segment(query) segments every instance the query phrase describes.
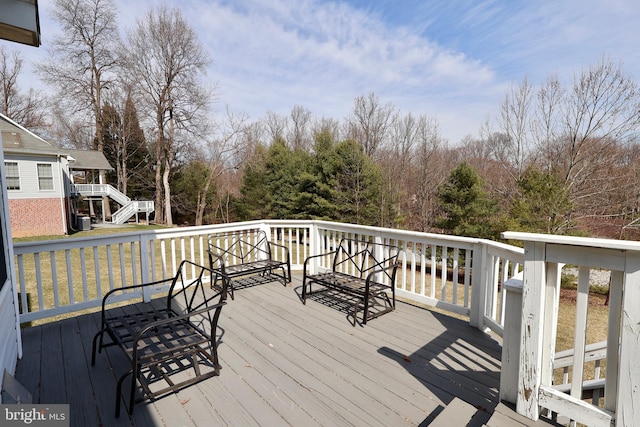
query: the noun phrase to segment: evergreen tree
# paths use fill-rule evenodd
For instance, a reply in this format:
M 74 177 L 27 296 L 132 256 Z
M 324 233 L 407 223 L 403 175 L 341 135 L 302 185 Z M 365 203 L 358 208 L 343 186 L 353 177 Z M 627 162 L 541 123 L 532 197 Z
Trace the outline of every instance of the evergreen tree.
M 309 169 L 299 175 L 299 191 L 296 202 L 299 219 L 316 219 L 329 220 L 334 219 L 337 208 L 334 202 L 335 186 L 335 171 L 338 160 L 333 135 L 325 129 L 315 135 L 314 152 L 310 159 Z
M 366 155 L 362 146 L 353 140 L 346 140 L 336 146 L 336 157 L 339 161 L 336 166 L 335 177 L 336 182 L 334 202 L 337 206 L 340 216 L 338 220 L 351 223 L 369 225 L 376 225 L 380 216 L 379 211 L 381 184 L 381 173 L 379 167 Z
M 529 232 L 550 233 L 557 233 L 568 226 L 568 217 L 573 207 L 569 199 L 569 195 L 564 180 L 559 178 L 552 173 L 545 173 L 533 167 L 528 167 L 525 172 L 517 181 L 520 192 L 520 196 L 513 201 L 510 211 L 510 215 L 516 230 Z
M 300 149 L 291 150 L 283 139 L 277 137 L 269 149 L 259 149 L 245 168 L 245 173 L 241 189 L 242 196 L 235 204 L 240 219 L 279 218 L 304 219 L 323 219 L 371 225 L 376 224 L 379 216 L 380 184 L 381 174 L 379 169 L 365 153 L 360 144 L 350 140 L 336 144 L 329 132 L 320 132 L 316 137 L 313 155 Z
M 435 221 L 435 225 L 455 235 L 485 238 L 499 238 L 494 216 L 496 209 L 494 202 L 485 191 L 483 182 L 474 168 L 463 162 L 458 165 L 451 173 L 447 182 L 443 183 L 438 189 L 437 196 L 442 214 Z
M 268 153 L 265 147 L 258 145 L 250 159 L 245 166 L 244 171 L 243 180 L 240 189 L 241 196 L 236 200 L 234 204 L 239 220 L 248 220 L 269 218 L 269 207 L 271 204 L 272 195 L 267 191 L 267 159 Z
M 270 213 L 269 218 L 273 218 L 282 219 L 295 217 L 299 206 L 296 201 L 299 191 L 300 177 L 305 172 L 305 168 L 308 163 L 307 153 L 300 150 L 293 150 L 288 147 L 285 140 L 277 137 L 269 149 L 267 159 L 267 190 L 271 196 L 269 209 Z

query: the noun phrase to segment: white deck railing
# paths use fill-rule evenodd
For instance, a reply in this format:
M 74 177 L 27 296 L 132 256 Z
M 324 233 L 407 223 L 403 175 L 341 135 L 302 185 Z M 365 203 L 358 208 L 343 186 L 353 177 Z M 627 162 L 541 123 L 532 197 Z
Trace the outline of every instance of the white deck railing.
M 342 237 L 371 238 L 402 247 L 401 266 L 397 279 L 397 297 L 441 308 L 470 317 L 471 324 L 482 329 L 488 328 L 501 335 L 504 318 L 503 292 L 499 292 L 499 284 L 522 264 L 523 254 L 522 249 L 483 240 L 320 221 L 279 221 L 273 220 L 207 226 L 178 228 L 59 240 L 22 243 L 16 243 L 14 247 L 18 272 L 18 291 L 21 296 L 20 303 L 21 322 L 28 322 L 99 306 L 103 294 L 113 288 L 170 276 L 183 258 L 198 263 L 208 263 L 206 251 L 209 236 L 227 231 L 264 229 L 273 241 L 289 248 L 293 270 L 301 270 L 306 257 L 329 251 Z
M 508 317 L 503 344 L 503 368 L 501 382 L 501 398 L 515 401 L 518 412 L 532 419 L 537 419 L 543 409 L 588 426 L 638 426 L 640 417 L 640 363 L 638 357 L 640 353 L 640 243 L 636 242 L 508 232 L 503 234 L 506 239 L 525 241 L 524 271 L 521 280 L 513 279 L 506 286 L 512 296 L 508 303 Z M 603 343 L 588 343 L 588 301 L 590 274 L 592 269 L 604 269 L 611 272 L 606 351 L 602 351 Z M 573 345 L 567 352 L 555 354 L 560 288 L 561 270 L 566 264 L 578 269 L 578 287 L 575 308 L 575 328 Z M 571 358 L 571 379 L 562 379 L 567 385 L 554 384 L 554 369 L 567 366 L 567 358 Z M 604 385 L 604 398 L 589 402 L 583 400 L 586 391 L 601 390 Z M 585 365 L 598 361 L 593 374 L 585 375 Z M 602 370 L 605 365 L 607 370 L 603 380 Z

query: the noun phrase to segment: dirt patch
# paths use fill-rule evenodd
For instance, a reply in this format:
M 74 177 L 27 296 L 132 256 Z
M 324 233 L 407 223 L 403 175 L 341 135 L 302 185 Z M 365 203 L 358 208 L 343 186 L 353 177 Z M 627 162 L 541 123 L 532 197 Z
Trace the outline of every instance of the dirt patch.
M 560 289 L 560 301 L 564 303 L 575 303 L 577 298 L 577 289 Z M 605 306 L 606 299 L 606 295 L 590 293 L 589 296 L 589 306 Z

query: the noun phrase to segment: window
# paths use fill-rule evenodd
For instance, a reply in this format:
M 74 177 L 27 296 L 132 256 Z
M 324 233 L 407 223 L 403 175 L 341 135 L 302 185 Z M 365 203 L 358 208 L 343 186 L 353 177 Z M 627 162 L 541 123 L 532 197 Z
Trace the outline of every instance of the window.
M 52 164 L 37 164 L 38 177 L 39 187 L 40 190 L 52 190 L 54 189 L 53 185 L 53 181 Z
M 5 170 L 6 174 L 7 190 L 20 190 L 20 179 L 18 166 L 18 162 L 5 162 Z

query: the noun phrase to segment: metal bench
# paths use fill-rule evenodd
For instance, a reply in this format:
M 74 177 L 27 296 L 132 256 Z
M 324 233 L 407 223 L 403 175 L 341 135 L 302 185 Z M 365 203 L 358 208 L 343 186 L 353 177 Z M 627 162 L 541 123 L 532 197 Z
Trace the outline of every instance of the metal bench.
M 363 306 L 362 324 L 366 325 L 367 321 L 394 310 L 395 306 L 395 283 L 399 251 L 397 247 L 385 244 L 351 239 L 342 239 L 334 251 L 322 254 L 310 256 L 304 262 L 302 293 L 302 300 L 305 305 L 309 295 L 330 289 L 355 298 L 353 310 L 353 326 L 357 323 L 358 306 Z M 330 257 L 332 266 L 331 270 L 316 272 L 311 272 L 311 268 L 315 270 L 314 259 Z M 312 291 L 312 285 L 323 286 L 320 290 Z
M 214 284 L 221 280 L 226 281 L 231 299 L 234 300 L 234 290 L 239 285 L 238 279 L 243 277 L 248 279 L 245 284 L 253 284 L 262 283 L 266 281 L 281 280 L 286 287 L 291 281 L 290 251 L 285 246 L 273 243 L 269 241 L 265 232 L 261 230 L 248 230 L 243 232 L 233 232 L 217 234 L 209 237 L 209 257 L 210 267 L 215 273 Z M 276 249 L 280 251 L 280 259 L 276 258 Z M 265 280 L 255 280 L 259 277 Z
M 214 272 L 207 268 L 185 260 L 180 264 L 174 277 L 148 283 L 113 289 L 104 296 L 102 303 L 101 329 L 94 335 L 91 365 L 95 366 L 96 350 L 100 353 L 104 347 L 118 346 L 130 360 L 130 369 L 121 375 L 117 383 L 115 415 L 119 417 L 123 383 L 127 377 L 131 376 L 131 386 L 129 398 L 129 414 L 133 414 L 138 381 L 144 396 L 138 400 L 153 399 L 211 377 L 219 375 L 220 367 L 218 360 L 216 340 L 216 330 L 222 307 L 226 298 L 226 282 L 216 284 L 213 291 L 204 283 L 212 281 Z M 137 304 L 109 309 L 109 304 L 131 298 L 136 295 L 142 296 L 153 287 L 156 291 L 164 288 L 168 290 L 166 298 L 153 300 L 149 303 Z

